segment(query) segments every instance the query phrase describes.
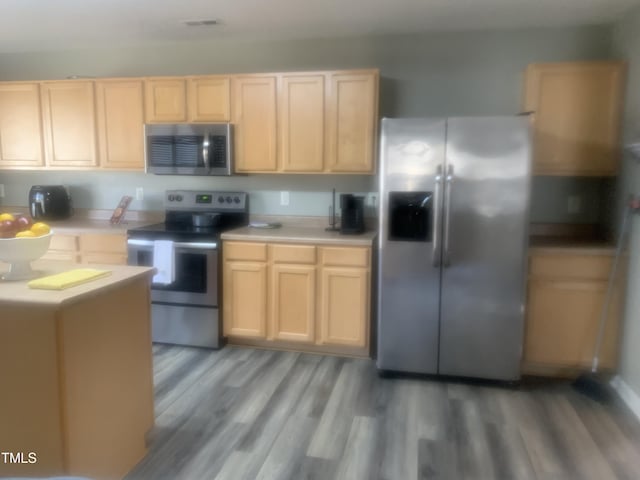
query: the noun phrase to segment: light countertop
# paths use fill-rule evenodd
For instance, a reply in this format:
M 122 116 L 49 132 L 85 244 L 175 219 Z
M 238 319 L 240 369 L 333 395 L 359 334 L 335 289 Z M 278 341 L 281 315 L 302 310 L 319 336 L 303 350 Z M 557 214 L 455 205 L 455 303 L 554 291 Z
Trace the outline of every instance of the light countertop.
M 107 210 L 98 210 L 76 209 L 74 213 L 70 218 L 63 220 L 33 220 L 36 221 L 42 221 L 50 225 L 54 233 L 73 235 L 90 233 L 97 234 L 125 234 L 126 230 L 164 221 L 164 212 L 148 211 L 128 211 L 123 223 L 112 225 L 110 222 L 112 212 Z M 28 209 L 24 207 L 14 207 L 8 206 L 3 208 L 4 211 L 19 213 L 25 215 L 29 215 Z
M 572 238 L 533 236 L 530 238 L 529 251 L 532 254 L 557 254 L 604 255 L 614 255 L 616 247 L 612 241 L 596 240 L 583 240 Z
M 27 305 L 37 307 L 55 307 L 65 304 L 73 303 L 88 296 L 95 295 L 101 291 L 115 287 L 123 282 L 127 282 L 145 276 L 151 277 L 155 270 L 150 267 L 140 267 L 117 265 L 93 265 L 89 266 L 48 260 L 39 260 L 32 262 L 32 269 L 38 273 L 38 277 L 56 274 L 78 268 L 93 268 L 112 271 L 111 275 L 63 290 L 53 290 L 31 289 L 27 286 L 28 280 L 18 281 L 6 281 L 0 280 L 0 305 Z M 6 272 L 9 268 L 8 264 L 0 262 L 0 273 Z
M 286 224 L 281 227 L 272 229 L 268 229 L 248 227 L 243 227 L 225 232 L 221 235 L 222 240 L 258 242 L 301 243 L 335 245 L 341 245 L 362 246 L 371 247 L 377 235 L 377 231 L 366 231 L 362 234 L 346 235 L 331 231 L 326 231 L 323 227 L 307 226 L 295 226 Z
M 104 220 L 83 218 L 71 218 L 67 220 L 55 221 L 48 221 L 46 222 L 52 229 L 57 234 L 112 234 L 126 234 L 127 230 L 151 224 L 157 222 L 143 221 L 132 221 L 120 224 L 111 225 L 108 220 Z

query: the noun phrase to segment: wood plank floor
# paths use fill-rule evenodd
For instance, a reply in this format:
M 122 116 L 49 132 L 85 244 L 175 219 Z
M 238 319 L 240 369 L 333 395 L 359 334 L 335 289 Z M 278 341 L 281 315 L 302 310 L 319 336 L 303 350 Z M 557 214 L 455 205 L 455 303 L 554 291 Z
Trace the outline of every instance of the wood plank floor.
M 640 424 L 622 404 L 603 406 L 575 392 L 566 382 L 524 383 L 519 387 L 507 388 L 491 385 L 404 378 L 379 379 L 372 361 L 305 354 L 227 347 L 218 351 L 184 347 L 154 346 L 156 426 L 151 437 L 149 453 L 128 476 L 126 480 L 151 479 L 252 479 L 378 479 L 393 480 L 416 479 L 491 479 L 596 480 L 640 478 Z

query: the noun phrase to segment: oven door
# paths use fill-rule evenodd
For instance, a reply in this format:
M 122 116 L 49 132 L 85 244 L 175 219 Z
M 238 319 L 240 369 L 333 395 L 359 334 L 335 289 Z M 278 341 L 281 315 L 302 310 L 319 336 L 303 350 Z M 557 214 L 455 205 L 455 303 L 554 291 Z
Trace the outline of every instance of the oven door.
M 155 303 L 163 303 L 177 305 L 196 305 L 214 307 L 218 306 L 218 253 L 217 242 L 175 242 L 175 281 L 169 285 L 151 284 L 151 300 Z M 128 265 L 143 266 L 153 266 L 153 259 L 154 241 L 145 239 L 128 239 Z

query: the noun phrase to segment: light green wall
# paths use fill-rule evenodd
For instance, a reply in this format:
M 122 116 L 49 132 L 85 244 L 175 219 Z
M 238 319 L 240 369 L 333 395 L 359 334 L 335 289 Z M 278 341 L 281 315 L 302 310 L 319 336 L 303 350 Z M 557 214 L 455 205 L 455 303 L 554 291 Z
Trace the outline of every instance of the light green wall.
M 226 41 L 184 43 L 142 48 L 77 50 L 73 51 L 0 55 L 0 80 L 29 80 L 65 78 L 70 75 L 117 76 L 224 73 L 378 67 L 381 72 L 380 113 L 384 116 L 437 116 L 514 114 L 520 111 L 522 72 L 528 63 L 539 61 L 559 61 L 609 58 L 611 31 L 609 27 L 584 27 L 580 28 L 482 32 L 461 32 L 379 37 L 346 38 L 265 43 Z M 253 210 L 257 212 L 323 215 L 328 205 L 328 191 L 334 186 L 342 191 L 366 192 L 377 190 L 374 177 L 335 177 L 290 176 L 278 178 L 263 175 L 228 179 L 204 179 L 192 177 L 159 177 L 125 173 L 16 173 L 0 172 L 0 183 L 7 185 L 7 196 L 2 203 L 24 205 L 29 186 L 35 183 L 64 183 L 70 185 L 77 207 L 112 208 L 122 194 L 133 194 L 137 185 L 145 188 L 146 200 L 136 208 L 162 209 L 161 194 L 168 187 L 191 188 L 233 188 L 247 190 L 251 193 Z M 535 182 L 532 217 L 535 221 L 591 222 L 595 217 L 593 209 L 585 208 L 580 215 L 566 215 L 568 189 L 581 195 L 585 206 L 597 203 L 598 188 L 588 181 L 572 181 L 570 187 L 555 179 L 542 179 Z M 279 206 L 278 190 L 292 191 L 292 204 L 288 209 Z
M 630 240 L 629 238 L 630 253 L 627 291 L 621 354 L 620 373 L 625 382 L 640 396 L 640 293 L 640 233 L 640 218 L 635 216 L 632 222 Z M 624 143 L 640 142 L 640 6 L 617 24 L 614 31 L 614 52 L 617 57 L 628 61 L 629 65 L 627 82 L 626 107 L 624 121 Z M 618 211 L 622 209 L 622 201 L 631 194 L 640 194 L 640 162 L 627 155 L 623 164 L 619 188 L 620 198 Z

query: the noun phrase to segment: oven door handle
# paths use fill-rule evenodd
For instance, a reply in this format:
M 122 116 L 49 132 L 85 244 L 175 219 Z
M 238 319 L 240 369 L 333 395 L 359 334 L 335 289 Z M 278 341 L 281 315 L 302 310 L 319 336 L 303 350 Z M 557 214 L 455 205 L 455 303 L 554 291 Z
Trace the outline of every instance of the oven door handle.
M 217 242 L 174 242 L 174 247 L 179 249 L 202 250 L 215 250 L 218 246 Z M 127 244 L 131 246 L 144 247 L 153 247 L 155 242 L 151 240 L 131 239 L 127 239 Z

